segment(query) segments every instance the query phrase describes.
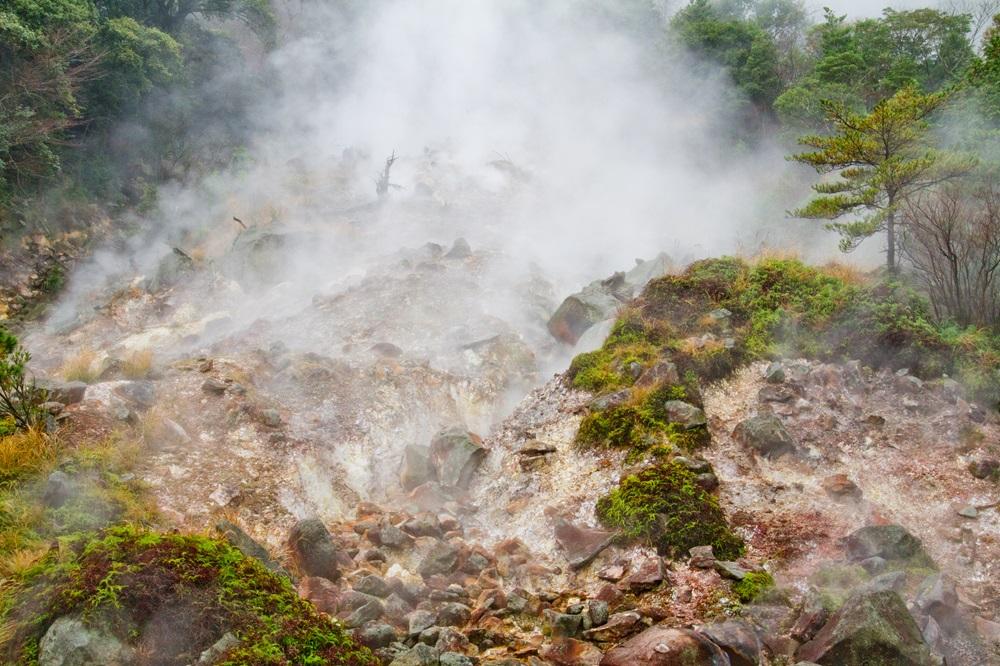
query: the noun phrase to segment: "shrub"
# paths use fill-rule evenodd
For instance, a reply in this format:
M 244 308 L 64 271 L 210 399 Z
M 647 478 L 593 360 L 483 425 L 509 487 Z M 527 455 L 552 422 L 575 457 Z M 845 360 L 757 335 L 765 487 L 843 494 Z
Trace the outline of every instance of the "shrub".
M 661 554 L 676 557 L 696 546 L 711 545 L 720 558 L 731 559 L 741 556 L 744 548 L 742 540 L 732 532 L 716 499 L 699 486 L 695 475 L 678 463 L 672 461 L 653 466 L 622 479 L 619 486 L 598 501 L 596 509 L 598 518 L 607 526 L 619 529 L 625 539 L 640 539 L 656 547 Z
M 60 560 L 57 553 L 50 553 L 31 569 L 32 586 L 23 592 L 9 618 L 15 629 L 4 656 L 11 662 L 33 653 L 46 629 L 58 617 L 78 612 L 98 621 L 104 620 L 121 639 L 158 654 L 163 663 L 191 663 L 227 630 L 239 638 L 239 643 L 225 652 L 213 663 L 222 664 L 374 666 L 378 662 L 368 650 L 358 645 L 341 625 L 319 613 L 313 605 L 299 597 L 289 580 L 268 570 L 264 565 L 221 540 L 201 536 L 158 533 L 135 527 L 113 527 Z M 182 643 L 163 633 L 138 631 L 165 609 L 178 608 L 194 616 Z
M 4 329 L 0 327 L 0 434 L 8 434 L 15 429 L 29 429 L 37 426 L 43 421 L 44 415 L 40 407 L 45 397 L 44 392 L 39 390 L 27 375 L 26 366 L 30 359 L 30 354 L 21 347 L 16 337 Z

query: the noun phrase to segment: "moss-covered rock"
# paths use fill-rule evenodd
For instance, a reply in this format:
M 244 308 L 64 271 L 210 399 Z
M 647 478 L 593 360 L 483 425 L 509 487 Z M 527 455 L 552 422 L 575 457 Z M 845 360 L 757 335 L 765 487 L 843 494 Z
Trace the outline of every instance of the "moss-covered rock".
M 743 551 L 743 541 L 732 532 L 716 499 L 699 486 L 696 475 L 677 462 L 671 461 L 650 467 L 636 474 L 624 477 L 617 488 L 599 500 L 596 507 L 598 518 L 607 526 L 620 529 L 625 538 L 641 540 L 653 545 L 662 554 L 676 557 L 696 546 L 711 545 L 719 558 L 737 558 Z
M 734 582 L 732 588 L 734 593 L 741 602 L 748 603 L 756 600 L 764 593 L 774 587 L 774 580 L 770 573 L 762 571 L 763 572 L 750 572 L 741 580 Z
M 107 629 L 140 655 L 155 655 L 156 664 L 190 664 L 229 631 L 239 640 L 213 663 L 218 664 L 335 664 L 349 666 L 377 663 L 368 650 L 357 645 L 344 629 L 298 596 L 287 578 L 274 573 L 225 542 L 201 536 L 162 534 L 128 526 L 109 528 L 96 539 L 61 552 L 53 551 L 24 576 L 13 610 L 7 616 L 13 636 L 4 646 L 4 663 L 37 664 L 39 641 L 57 618 L 74 615 Z

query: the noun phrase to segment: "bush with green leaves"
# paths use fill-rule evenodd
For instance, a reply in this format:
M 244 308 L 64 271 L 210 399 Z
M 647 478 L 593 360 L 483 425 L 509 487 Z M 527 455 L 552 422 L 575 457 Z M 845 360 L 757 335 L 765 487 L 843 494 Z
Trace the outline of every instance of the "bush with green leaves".
M 44 399 L 44 392 L 36 387 L 34 381 L 29 376 L 26 366 L 31 356 L 20 344 L 16 337 L 7 330 L 0 328 L 0 430 L 27 429 L 34 427 L 42 422 L 44 416 L 40 406 Z

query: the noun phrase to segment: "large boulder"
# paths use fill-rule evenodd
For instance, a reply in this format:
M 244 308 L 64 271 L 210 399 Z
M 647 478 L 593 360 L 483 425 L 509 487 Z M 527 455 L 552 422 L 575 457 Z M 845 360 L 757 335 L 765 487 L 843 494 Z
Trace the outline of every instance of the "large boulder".
M 575 345 L 584 333 L 594 325 L 613 317 L 621 305 L 636 296 L 649 281 L 666 273 L 671 268 L 671 263 L 667 255 L 661 254 L 649 261 L 638 261 L 636 266 L 630 271 L 616 273 L 608 278 L 590 283 L 580 291 L 566 298 L 548 322 L 548 329 L 555 338 L 569 345 Z
M 757 453 L 766 457 L 775 458 L 792 451 L 794 447 L 794 441 L 779 418 L 773 415 L 758 415 L 747 419 L 739 423 L 733 431 L 733 438 L 742 445 L 751 449 Z
M 870 558 L 878 557 L 888 561 L 897 560 L 908 560 L 912 558 L 927 557 L 919 540 L 900 525 L 873 525 L 860 528 L 844 538 L 842 542 L 847 553 L 848 559 L 854 562 L 861 562 Z
M 487 450 L 483 445 L 482 440 L 479 436 L 460 428 L 453 427 L 442 430 L 431 440 L 429 456 L 430 462 L 435 471 L 438 482 L 442 487 L 461 488 L 467 487 L 474 472 L 485 457 Z
M 693 631 L 662 626 L 656 626 L 646 630 L 631 639 L 607 652 L 601 661 L 599 666 L 730 666 L 730 660 L 722 649 L 703 636 Z
M 81 619 L 74 617 L 62 617 L 53 622 L 39 643 L 38 666 L 125 666 L 135 663 L 135 652 L 112 634 L 98 627 L 85 624 Z
M 765 647 L 751 624 L 743 620 L 727 620 L 727 621 L 702 627 L 700 632 L 723 649 L 728 656 L 732 666 L 756 666 L 761 663 Z
M 940 666 L 940 659 L 932 655 L 925 643 L 919 627 L 896 592 L 889 590 L 862 592 L 852 595 L 815 636 L 813 640 L 803 645 L 796 654 L 799 659 L 814 662 L 822 666 L 867 666 L 871 664 L 882 666 Z
M 313 576 L 336 580 L 339 576 L 337 549 L 329 532 L 320 519 L 316 518 L 309 518 L 300 521 L 293 526 L 289 534 L 288 543 L 292 558 L 299 570 L 306 576 Z
M 408 492 L 427 482 L 434 480 L 434 470 L 430 463 L 428 448 L 414 445 L 409 445 L 404 448 L 402 463 L 400 470 L 400 481 L 402 488 Z

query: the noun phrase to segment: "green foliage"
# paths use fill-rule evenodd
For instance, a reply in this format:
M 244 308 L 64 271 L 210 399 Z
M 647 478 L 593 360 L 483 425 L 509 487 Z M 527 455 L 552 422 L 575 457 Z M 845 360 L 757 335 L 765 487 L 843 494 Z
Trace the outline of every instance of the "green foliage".
M 823 102 L 834 101 L 857 113 L 862 113 L 906 87 L 915 87 L 924 92 L 937 92 L 960 79 L 974 54 L 968 39 L 969 16 L 949 14 L 931 9 L 905 11 L 885 10 L 881 18 L 866 19 L 853 23 L 827 9 L 823 21 L 811 30 L 808 41 L 811 46 L 812 67 L 775 101 L 775 109 L 783 121 L 791 126 L 818 127 L 824 119 Z
M 733 592 L 742 603 L 749 603 L 755 600 L 765 592 L 774 587 L 774 580 L 771 574 L 767 572 L 749 572 L 742 580 L 734 582 L 732 586 Z
M 780 92 L 781 82 L 778 72 L 778 54 L 772 37 L 754 22 L 726 15 L 717 9 L 707 0 L 693 0 L 690 4 L 675 15 L 671 22 L 671 28 L 682 44 L 695 54 L 705 58 L 727 69 L 736 86 L 752 104 L 768 112 L 771 104 Z
M 0 421 L 11 423 L 17 428 L 28 429 L 36 426 L 43 421 L 44 415 L 40 407 L 45 397 L 44 393 L 35 387 L 33 380 L 28 377 L 26 366 L 30 359 L 30 354 L 21 347 L 16 337 L 4 328 L 0 327 Z
M 685 428 L 670 422 L 664 411 L 664 403 L 669 400 L 691 400 L 684 386 L 665 386 L 653 391 L 635 391 L 629 401 L 624 404 L 602 410 L 592 410 L 582 421 L 577 433 L 576 443 L 586 446 L 604 446 L 629 449 L 636 453 L 668 445 L 676 449 L 691 451 L 706 445 L 711 439 L 706 427 Z
M 214 663 L 223 664 L 327 664 L 358 666 L 378 663 L 368 650 L 356 644 L 344 628 L 320 613 L 310 603 L 299 597 L 289 580 L 268 570 L 265 566 L 222 541 L 200 536 L 156 533 L 131 526 L 110 527 L 96 539 L 77 545 L 67 557 L 51 552 L 25 575 L 25 582 L 34 583 L 20 594 L 20 605 L 10 614 L 15 624 L 14 639 L 8 643 L 8 658 L 15 660 L 33 653 L 40 637 L 56 617 L 83 611 L 85 620 L 105 622 L 125 641 L 134 640 L 148 622 L 173 604 L 188 603 L 198 618 L 185 638 L 182 657 L 190 662 L 228 630 L 241 640 Z
M 575 387 L 595 392 L 603 392 L 630 386 L 635 383 L 635 375 L 631 369 L 637 364 L 641 368 L 645 368 L 652 364 L 657 358 L 659 348 L 657 342 L 662 332 L 647 328 L 642 319 L 633 313 L 620 317 L 613 327 L 601 349 L 579 355 L 572 360 L 569 370 L 569 376 Z
M 833 133 L 828 135 L 810 135 L 801 138 L 799 142 L 815 150 L 791 156 L 794 160 L 811 166 L 822 174 L 835 172 L 838 179 L 821 181 L 812 187 L 819 195 L 793 214 L 806 218 L 832 220 L 848 215 L 852 218 L 847 222 L 831 222 L 827 227 L 841 234 L 841 249 L 846 252 L 855 248 L 865 239 L 881 231 L 887 232 L 889 250 L 887 260 L 889 270 L 895 270 L 895 215 L 899 205 L 918 192 L 968 173 L 976 162 L 970 157 L 945 153 L 934 148 L 929 137 L 928 117 L 941 108 L 947 98 L 944 93 L 923 94 L 913 86 L 908 86 L 877 105 L 870 113 L 857 113 L 841 103 L 823 102 Z
M 730 560 L 741 555 L 744 547 L 741 539 L 729 529 L 724 515 L 715 498 L 703 490 L 697 483 L 696 476 L 677 462 L 665 462 L 622 479 L 618 487 L 598 501 L 596 509 L 598 517 L 605 526 L 620 529 L 625 538 L 642 540 L 657 548 L 662 555 L 681 556 L 694 546 L 712 545 L 717 555 Z

